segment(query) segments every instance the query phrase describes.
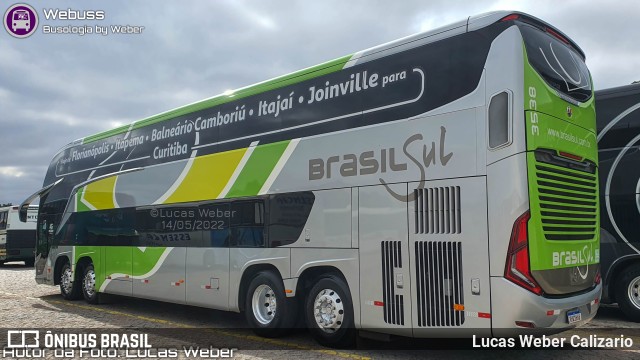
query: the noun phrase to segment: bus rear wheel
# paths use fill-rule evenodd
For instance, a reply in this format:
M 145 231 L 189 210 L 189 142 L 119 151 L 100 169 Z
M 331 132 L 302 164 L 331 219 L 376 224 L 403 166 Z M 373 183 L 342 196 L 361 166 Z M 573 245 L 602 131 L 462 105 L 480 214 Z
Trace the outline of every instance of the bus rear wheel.
M 61 295 L 67 300 L 76 300 L 80 298 L 80 284 L 74 278 L 74 274 L 72 271 L 71 266 L 69 262 L 65 262 L 62 266 L 60 274 L 60 282 L 59 280 Z
M 95 287 L 96 283 L 96 276 L 93 264 L 89 262 L 84 268 L 82 282 L 82 294 L 86 301 L 90 304 L 98 304 L 99 300 L 99 296 L 98 292 Z
M 249 324 L 257 335 L 265 337 L 276 337 L 284 335 L 293 328 L 293 324 L 297 318 L 295 316 L 297 307 L 294 299 L 286 297 L 283 283 L 279 276 L 270 271 L 261 271 L 252 280 L 247 288 L 245 306 L 245 315 Z
M 633 264 L 622 271 L 620 278 L 617 280 L 615 290 L 616 300 L 623 313 L 631 320 L 636 322 L 640 322 L 640 264 Z
M 33 268 L 35 263 L 35 259 L 29 259 L 24 261 L 25 262 L 25 266 L 29 268 Z
M 305 309 L 307 325 L 316 341 L 324 346 L 338 348 L 350 347 L 354 345 L 356 340 L 356 332 L 354 324 L 353 306 L 348 286 L 341 277 L 334 275 L 329 275 L 318 280 L 309 292 L 306 299 Z

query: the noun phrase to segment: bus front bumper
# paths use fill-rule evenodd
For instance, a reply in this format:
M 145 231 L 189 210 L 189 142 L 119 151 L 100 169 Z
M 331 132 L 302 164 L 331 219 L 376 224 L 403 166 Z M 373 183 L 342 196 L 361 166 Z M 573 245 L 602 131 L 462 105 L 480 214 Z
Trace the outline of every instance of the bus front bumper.
M 601 283 L 590 291 L 564 298 L 548 298 L 536 295 L 516 285 L 502 277 L 491 277 L 492 317 L 492 332 L 494 336 L 501 337 L 515 336 L 521 334 L 551 334 L 561 332 L 587 323 L 595 316 L 599 306 L 602 288 Z M 581 317 L 580 321 L 569 323 L 568 313 L 574 313 L 579 310 Z M 534 328 L 519 327 L 515 322 L 520 322 L 532 324 Z

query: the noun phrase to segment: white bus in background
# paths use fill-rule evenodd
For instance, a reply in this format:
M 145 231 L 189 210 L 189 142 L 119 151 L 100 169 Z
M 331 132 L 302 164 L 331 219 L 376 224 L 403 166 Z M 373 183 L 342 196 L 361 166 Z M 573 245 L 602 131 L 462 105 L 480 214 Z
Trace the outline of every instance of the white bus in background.
M 37 222 L 38 206 L 29 206 L 27 214 L 27 222 L 21 222 L 18 215 L 19 206 L 0 207 L 0 265 L 8 262 L 19 261 L 24 261 L 26 266 L 31 267 L 34 265 L 34 255 L 36 240 L 36 226 Z

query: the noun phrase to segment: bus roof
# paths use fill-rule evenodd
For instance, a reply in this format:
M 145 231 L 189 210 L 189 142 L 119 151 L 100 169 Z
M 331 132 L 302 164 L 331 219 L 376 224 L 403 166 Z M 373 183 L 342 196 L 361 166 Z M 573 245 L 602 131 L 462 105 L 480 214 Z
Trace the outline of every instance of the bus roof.
M 9 205 L 11 206 L 0 207 L 0 211 L 4 211 L 13 210 L 18 211 L 19 209 L 19 205 Z M 38 205 L 29 205 L 29 210 L 36 210 L 38 209 Z
M 226 103 L 313 78 L 347 67 L 373 60 L 379 57 L 388 55 L 405 50 L 412 47 L 440 40 L 466 32 L 476 30 L 490 25 L 509 15 L 516 14 L 543 24 L 568 39 L 566 35 L 547 23 L 530 15 L 514 11 L 495 11 L 469 17 L 460 21 L 434 29 L 405 37 L 345 56 L 268 80 L 227 92 L 173 109 L 109 130 L 78 139 L 62 147 L 60 151 L 76 145 L 89 143 L 174 118 L 180 116 Z M 584 56 L 581 49 L 574 43 L 570 43 Z
M 637 84 L 633 84 L 616 87 L 599 90 L 595 91 L 596 99 L 606 99 L 612 97 L 631 95 L 640 93 L 640 83 L 635 83 Z

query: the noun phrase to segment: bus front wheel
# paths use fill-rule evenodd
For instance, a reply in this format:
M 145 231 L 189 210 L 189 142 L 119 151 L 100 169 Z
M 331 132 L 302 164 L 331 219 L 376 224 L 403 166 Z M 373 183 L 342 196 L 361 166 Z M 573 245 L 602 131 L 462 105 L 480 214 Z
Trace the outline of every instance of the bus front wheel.
M 251 281 L 246 292 L 245 315 L 249 324 L 257 335 L 265 337 L 276 337 L 284 335 L 291 329 L 296 318 L 296 303 L 294 299 L 286 297 L 283 283 L 279 276 L 270 271 L 261 271 Z
M 330 275 L 320 279 L 312 288 L 307 295 L 305 307 L 306 319 L 307 325 L 316 341 L 322 345 L 329 347 L 342 348 L 353 346 L 356 339 L 356 332 L 354 324 L 353 306 L 348 286 L 341 277 L 334 275 Z
M 99 295 L 95 287 L 96 283 L 96 276 L 93 264 L 90 263 L 85 266 L 83 273 L 82 284 L 82 291 L 84 299 L 90 304 L 97 304 L 99 301 Z
M 640 264 L 633 264 L 622 271 L 620 278 L 617 280 L 615 290 L 616 300 L 623 313 L 631 320 L 636 322 L 640 322 Z
M 61 268 L 60 277 L 60 290 L 63 297 L 67 300 L 76 300 L 80 298 L 80 284 L 74 278 L 74 274 L 72 271 L 71 266 L 69 262 L 65 262 Z

